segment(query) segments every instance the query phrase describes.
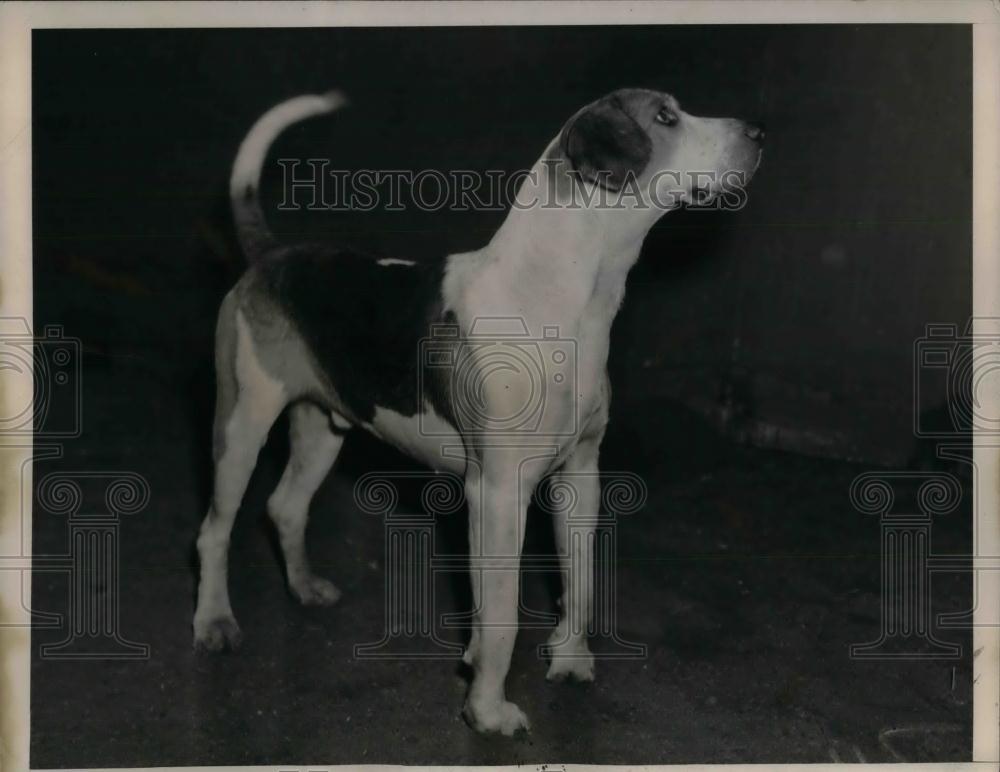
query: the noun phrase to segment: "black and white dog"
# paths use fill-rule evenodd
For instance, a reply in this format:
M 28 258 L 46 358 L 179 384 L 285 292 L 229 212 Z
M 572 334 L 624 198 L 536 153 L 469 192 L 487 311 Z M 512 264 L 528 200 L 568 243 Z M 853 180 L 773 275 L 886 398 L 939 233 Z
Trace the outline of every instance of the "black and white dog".
M 610 328 L 647 231 L 665 211 L 698 198 L 725 195 L 732 171 L 745 183 L 760 164 L 762 128 L 739 120 L 697 117 L 684 112 L 672 95 L 625 88 L 577 111 L 550 143 L 519 189 L 514 206 L 491 241 L 481 249 L 431 262 L 371 258 L 325 245 L 281 245 L 269 234 L 256 192 L 265 155 L 276 136 L 295 121 L 336 110 L 345 100 L 338 94 L 296 97 L 273 108 L 255 123 L 239 150 L 231 178 L 232 209 L 250 268 L 222 302 L 216 333 L 217 403 L 214 430 L 215 491 L 198 539 L 201 572 L 194 626 L 195 645 L 212 651 L 239 644 L 240 634 L 227 594 L 227 556 L 230 531 L 260 449 L 274 420 L 290 404 L 291 458 L 267 506 L 279 532 L 291 592 L 304 604 L 333 604 L 340 595 L 334 584 L 311 573 L 303 539 L 310 500 L 333 464 L 349 429 L 358 425 L 435 468 L 463 475 L 469 511 L 476 620 L 465 658 L 474 674 L 463 713 L 475 729 L 510 734 L 529 725 L 520 708 L 505 699 L 505 683 L 517 629 L 518 565 L 527 506 L 533 490 L 546 475 L 572 475 L 577 495 L 574 523 L 596 519 L 599 499 L 598 452 L 608 417 L 609 391 L 606 371 Z M 592 590 L 564 587 L 561 621 L 552 636 L 549 678 L 593 679 L 593 660 L 585 635 L 566 622 L 589 615 Z M 549 353 L 544 345 L 517 349 L 535 357 L 533 367 L 492 367 L 477 341 L 551 341 L 554 332 L 574 345 Z M 556 516 L 557 548 L 570 576 L 590 577 L 589 556 L 567 542 L 564 514 Z M 422 346 L 439 324 L 453 333 L 437 339 L 431 359 Z

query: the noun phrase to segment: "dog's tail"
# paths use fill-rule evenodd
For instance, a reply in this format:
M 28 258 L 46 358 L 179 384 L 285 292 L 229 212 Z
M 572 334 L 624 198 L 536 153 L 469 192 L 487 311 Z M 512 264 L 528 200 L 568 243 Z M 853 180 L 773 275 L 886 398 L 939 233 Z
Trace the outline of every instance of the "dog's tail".
M 302 95 L 276 105 L 257 120 L 242 142 L 235 159 L 230 180 L 230 197 L 237 236 L 248 260 L 252 262 L 267 248 L 276 242 L 269 229 L 258 196 L 258 190 L 262 168 L 269 147 L 281 132 L 289 126 L 306 118 L 331 112 L 345 105 L 347 101 L 341 92 L 334 91 L 321 95 Z

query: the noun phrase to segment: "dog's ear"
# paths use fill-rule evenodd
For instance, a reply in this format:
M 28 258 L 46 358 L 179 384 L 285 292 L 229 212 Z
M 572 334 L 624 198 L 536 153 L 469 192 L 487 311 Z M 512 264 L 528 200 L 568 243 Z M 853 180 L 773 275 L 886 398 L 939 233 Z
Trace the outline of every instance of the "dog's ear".
M 652 143 L 646 132 L 627 111 L 619 99 L 613 96 L 602 99 L 583 109 L 566 124 L 561 137 L 562 149 L 574 168 L 583 178 L 612 190 L 620 190 L 629 174 L 640 175 L 651 157 Z

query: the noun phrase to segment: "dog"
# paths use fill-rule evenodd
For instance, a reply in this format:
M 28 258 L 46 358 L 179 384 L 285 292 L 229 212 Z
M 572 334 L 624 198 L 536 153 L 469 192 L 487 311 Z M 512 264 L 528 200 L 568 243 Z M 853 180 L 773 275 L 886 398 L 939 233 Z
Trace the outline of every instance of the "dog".
M 610 392 L 606 369 L 612 324 L 647 232 L 665 211 L 726 195 L 733 171 L 746 183 L 760 164 L 764 131 L 760 125 L 730 118 L 703 118 L 685 112 L 673 95 L 645 89 L 621 89 L 586 105 L 568 120 L 521 183 L 506 218 L 486 247 L 434 261 L 380 260 L 327 245 L 280 244 L 269 231 L 257 192 L 267 148 L 286 127 L 310 117 L 331 113 L 346 104 L 341 93 L 299 96 L 276 106 L 259 119 L 240 146 L 230 178 L 233 219 L 250 267 L 221 303 L 216 332 L 217 398 L 213 439 L 215 477 L 211 504 L 197 538 L 201 572 L 193 624 L 196 647 L 214 651 L 239 645 L 241 634 L 227 596 L 227 555 L 231 528 L 260 450 L 275 419 L 289 407 L 291 458 L 267 506 L 280 538 L 290 592 L 304 604 L 333 604 L 341 596 L 335 585 L 311 572 L 303 540 L 310 500 L 333 465 L 349 429 L 361 427 L 435 469 L 461 475 L 468 507 L 475 621 L 464 659 L 473 672 L 462 715 L 475 730 L 510 735 L 529 728 L 528 718 L 504 693 L 517 628 L 518 566 L 528 502 L 538 483 L 548 476 L 571 478 L 577 496 L 573 524 L 595 526 L 599 501 L 598 454 L 607 423 Z M 568 544 L 565 512 L 555 514 L 556 544 L 564 570 L 561 618 L 550 639 L 549 679 L 593 680 L 594 662 L 585 633 L 567 620 L 588 618 L 592 603 L 592 555 L 581 544 Z M 552 374 L 547 349 L 523 347 L 537 368 L 493 367 L 478 341 L 549 340 L 553 329 L 575 344 L 574 361 Z M 421 346 L 438 324 L 451 333 L 435 339 L 437 354 L 453 354 L 450 368 L 421 358 Z M 529 425 L 513 421 L 539 393 L 544 399 Z M 574 592 L 571 576 L 585 577 Z M 516 330 L 499 330 L 512 319 Z

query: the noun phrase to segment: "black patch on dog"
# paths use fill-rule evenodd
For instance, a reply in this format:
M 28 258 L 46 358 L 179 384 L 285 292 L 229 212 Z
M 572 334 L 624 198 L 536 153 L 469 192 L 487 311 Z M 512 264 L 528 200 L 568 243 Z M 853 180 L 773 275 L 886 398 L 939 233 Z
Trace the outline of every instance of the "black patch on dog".
M 311 246 L 284 248 L 259 263 L 260 274 L 271 295 L 295 325 L 336 392 L 357 420 L 372 422 L 377 405 L 410 417 L 424 411 L 421 396 L 443 417 L 452 422 L 448 373 L 439 368 L 422 366 L 423 341 L 431 335 L 432 325 L 454 323 L 454 316 L 444 309 L 441 287 L 444 271 L 444 260 L 380 266 L 374 257 L 350 251 Z
M 646 132 L 631 115 L 623 99 L 614 94 L 600 100 L 584 109 L 566 125 L 561 138 L 561 146 L 574 167 L 584 179 L 615 191 L 622 189 L 628 176 L 641 174 L 649 161 L 653 145 Z

